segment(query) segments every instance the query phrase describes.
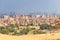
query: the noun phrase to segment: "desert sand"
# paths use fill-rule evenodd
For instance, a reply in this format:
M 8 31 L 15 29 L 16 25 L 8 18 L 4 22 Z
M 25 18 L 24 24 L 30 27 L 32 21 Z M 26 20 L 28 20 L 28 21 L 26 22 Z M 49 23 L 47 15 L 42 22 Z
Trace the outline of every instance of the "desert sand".
M 32 35 L 26 35 L 14 36 L 10 35 L 0 34 L 0 40 L 51 40 L 55 39 L 53 40 L 59 39 L 60 40 L 60 33 L 50 33 L 52 34 L 48 33 L 50 34 L 44 34 Z

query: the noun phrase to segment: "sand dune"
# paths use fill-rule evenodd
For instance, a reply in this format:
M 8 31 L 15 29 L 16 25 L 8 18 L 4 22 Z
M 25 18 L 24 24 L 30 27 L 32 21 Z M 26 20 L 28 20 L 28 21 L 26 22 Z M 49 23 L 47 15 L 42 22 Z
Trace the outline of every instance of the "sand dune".
M 0 34 L 0 40 L 49 40 L 56 39 L 60 39 L 60 33 L 54 33 L 50 34 L 44 34 L 32 35 L 26 35 L 16 36 L 8 35 Z

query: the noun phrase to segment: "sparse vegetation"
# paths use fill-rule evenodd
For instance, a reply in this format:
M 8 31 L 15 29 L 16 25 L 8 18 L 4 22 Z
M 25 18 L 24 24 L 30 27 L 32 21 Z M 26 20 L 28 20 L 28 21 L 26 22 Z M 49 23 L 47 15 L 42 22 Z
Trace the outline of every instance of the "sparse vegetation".
M 33 24 L 31 24 L 27 26 L 25 26 L 27 27 L 20 30 L 18 24 L 9 24 L 9 27 L 0 27 L 0 33 L 4 34 L 17 35 L 26 35 L 30 33 L 30 32 L 34 34 L 45 34 L 47 32 L 41 31 L 47 29 L 48 30 L 52 30 L 54 27 L 50 25 L 46 24 L 39 25 L 40 27 L 40 29 L 30 28 L 29 27 L 29 26 L 33 26 Z
M 37 30 L 34 28 L 24 28 L 20 30 L 18 29 L 10 28 L 0 27 L 0 33 L 5 34 L 17 35 L 26 35 L 31 31 L 33 30 L 33 32 L 31 33 L 36 34 L 43 34 L 44 32 Z

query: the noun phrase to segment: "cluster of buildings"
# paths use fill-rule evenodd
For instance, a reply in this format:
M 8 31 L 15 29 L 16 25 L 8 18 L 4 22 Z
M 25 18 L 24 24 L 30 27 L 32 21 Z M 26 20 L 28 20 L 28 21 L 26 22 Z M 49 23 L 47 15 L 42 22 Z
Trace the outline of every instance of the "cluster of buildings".
M 59 21 L 60 23 L 60 16 L 52 15 L 20 15 L 16 14 L 16 15 L 11 16 L 13 15 L 4 15 L 0 16 L 0 26 L 9 26 L 7 25 L 11 23 L 12 24 L 17 24 L 15 23 L 22 25 L 27 25 L 33 23 L 31 24 L 38 26 L 39 25 L 46 24 L 50 24 L 48 25 L 52 24 L 50 25 L 55 26 L 55 23 L 56 25 Z

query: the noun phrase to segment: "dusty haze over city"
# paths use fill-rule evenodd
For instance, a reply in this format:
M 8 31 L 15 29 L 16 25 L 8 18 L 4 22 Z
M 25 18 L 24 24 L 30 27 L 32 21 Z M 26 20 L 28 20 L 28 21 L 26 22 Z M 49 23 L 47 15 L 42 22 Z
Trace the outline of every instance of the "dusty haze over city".
M 60 0 L 0 0 L 0 40 L 60 40 Z

